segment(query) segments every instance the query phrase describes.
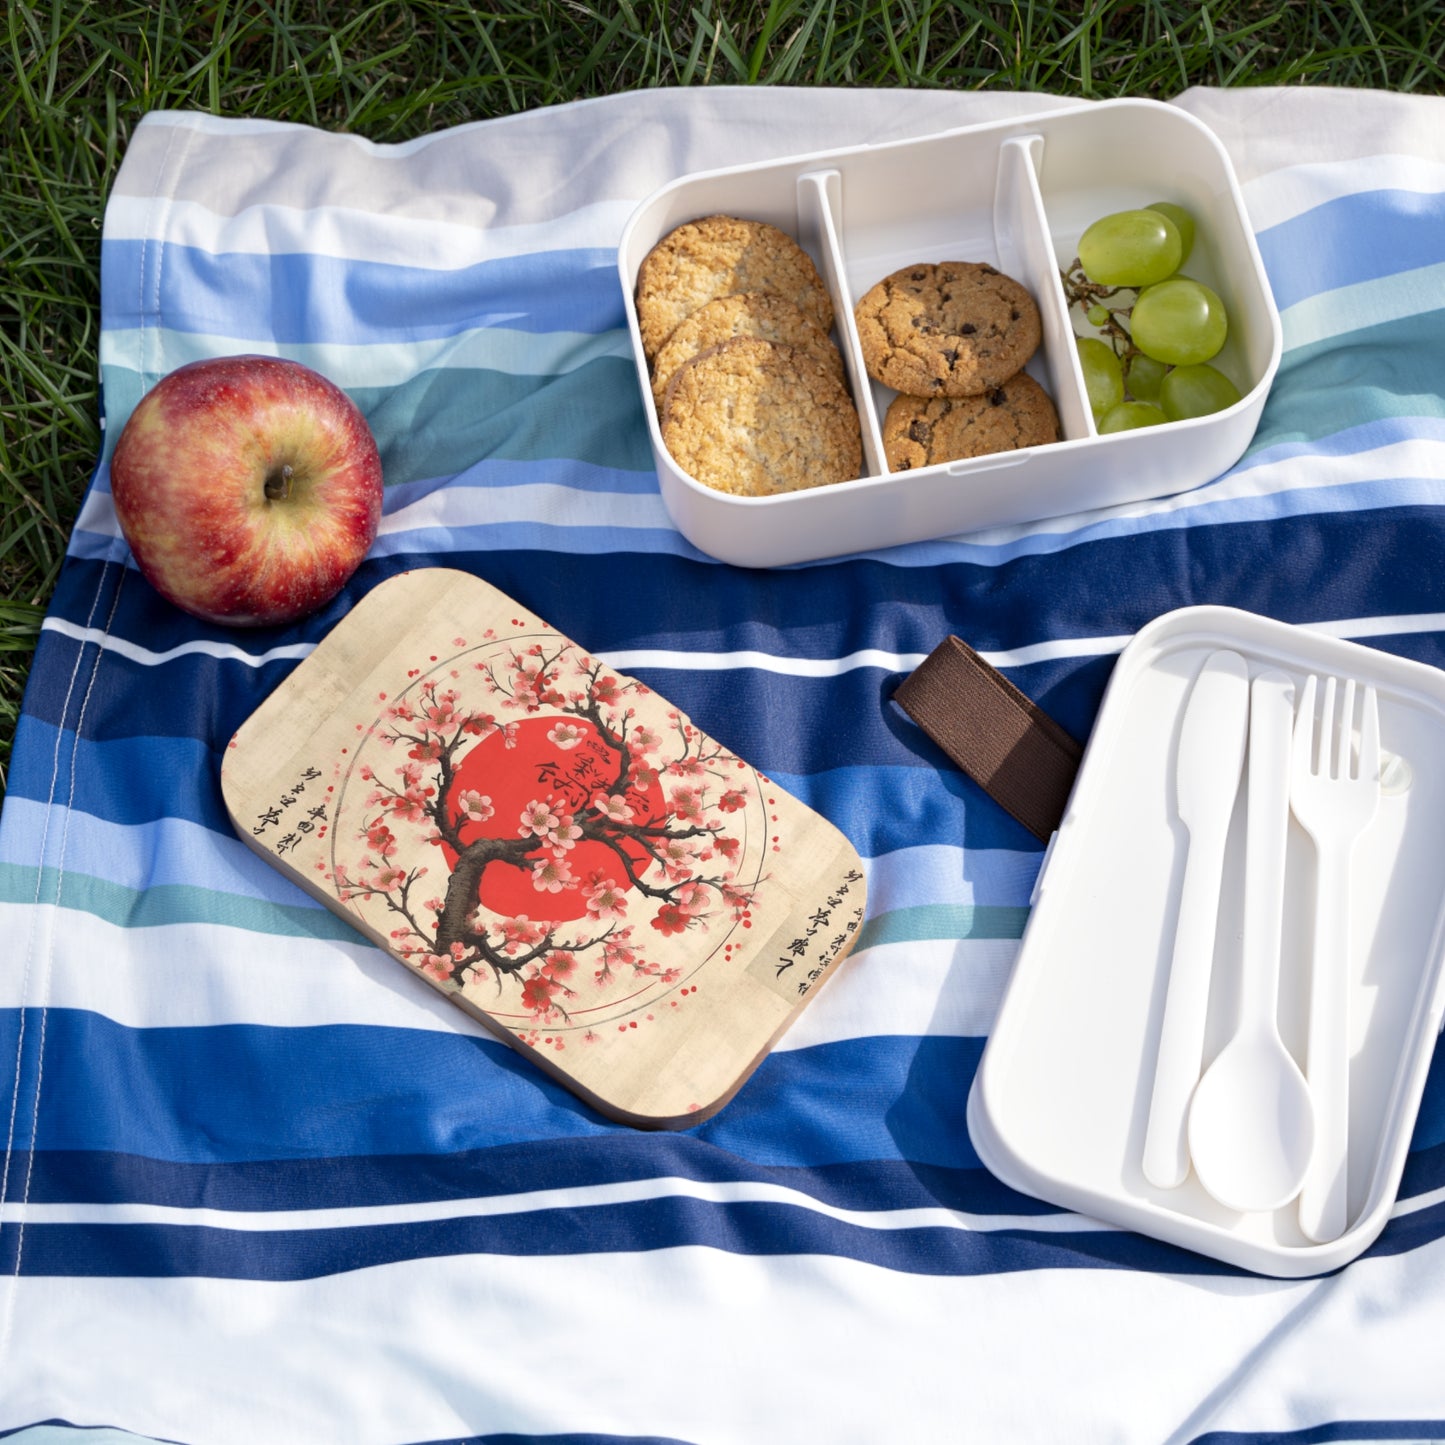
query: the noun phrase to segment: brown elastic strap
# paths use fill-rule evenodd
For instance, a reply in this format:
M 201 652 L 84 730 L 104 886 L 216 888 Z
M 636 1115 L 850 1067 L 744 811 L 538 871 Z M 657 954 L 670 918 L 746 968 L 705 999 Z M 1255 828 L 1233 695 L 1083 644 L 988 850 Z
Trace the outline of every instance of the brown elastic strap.
M 1080 744 L 1009 681 L 956 636 L 948 636 L 893 693 L 897 702 L 964 772 L 1039 839 L 1047 841 L 1061 819 L 1083 753 Z

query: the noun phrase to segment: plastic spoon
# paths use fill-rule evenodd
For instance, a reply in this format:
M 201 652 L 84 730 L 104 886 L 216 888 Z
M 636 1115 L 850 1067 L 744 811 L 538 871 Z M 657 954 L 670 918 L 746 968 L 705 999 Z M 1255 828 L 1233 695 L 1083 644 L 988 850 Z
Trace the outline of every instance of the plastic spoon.
M 1141 1165 L 1145 1176 L 1154 1185 L 1171 1189 L 1185 1182 L 1190 1165 L 1186 1131 L 1189 1101 L 1200 1075 L 1226 839 L 1238 789 L 1246 747 L 1249 705 L 1248 665 L 1240 654 L 1222 649 L 1207 657 L 1191 689 L 1181 725 L 1176 765 L 1177 813 L 1190 834 Z
M 1312 1101 L 1305 1079 L 1280 1037 L 1277 1020 L 1285 856 L 1289 813 L 1289 762 L 1293 716 L 1293 683 L 1282 672 L 1266 671 L 1251 686 L 1246 837 L 1246 870 L 1239 1006 L 1234 1033 L 1197 1085 L 1190 1108 L 1188 1140 L 1195 1171 L 1206 1190 L 1224 1206 L 1241 1212 L 1274 1210 L 1289 1202 L 1299 1191 L 1309 1164 L 1315 1133 Z

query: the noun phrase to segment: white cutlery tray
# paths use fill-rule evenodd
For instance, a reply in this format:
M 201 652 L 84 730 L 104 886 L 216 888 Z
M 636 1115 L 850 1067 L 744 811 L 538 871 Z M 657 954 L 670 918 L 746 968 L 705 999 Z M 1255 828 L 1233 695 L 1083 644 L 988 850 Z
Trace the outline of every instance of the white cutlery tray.
M 1295 1278 L 1327 1272 L 1355 1258 L 1377 1238 L 1391 1216 L 1445 1002 L 1445 672 L 1370 648 L 1233 609 L 1200 606 L 1168 613 L 1140 631 L 1117 660 L 1068 805 L 1039 877 L 1020 951 L 968 1102 L 969 1133 L 984 1165 L 1011 1186 L 1045 1200 L 1262 1274 Z M 1355 679 L 1378 689 L 1383 785 L 1377 814 L 1353 854 L 1348 979 L 1350 1016 L 1348 1222 L 1342 1236 L 1314 1244 L 1300 1230 L 1294 1202 L 1270 1213 L 1235 1213 L 1212 1200 L 1192 1173 L 1175 1189 L 1158 1188 L 1145 1180 L 1141 1162 L 1189 836 L 1177 815 L 1175 771 L 1183 709 L 1204 659 L 1221 647 L 1244 655 L 1251 674 L 1278 667 L 1301 689 L 1309 673 Z M 1281 1037 L 1303 1068 L 1313 921 L 1315 845 L 1291 816 L 1287 850 L 1279 1012 Z M 1219 1052 L 1235 1019 L 1249 793 L 1247 759 L 1229 829 L 1202 1067 Z
M 1156 101 L 1127 99 L 1086 104 L 912 140 L 824 152 L 680 177 L 646 199 L 629 219 L 619 243 L 618 267 L 662 497 L 677 527 L 702 551 L 742 566 L 776 566 L 1174 494 L 1214 478 L 1239 459 L 1253 435 L 1282 351 L 1280 321 L 1228 156 L 1209 128 L 1179 109 Z M 639 266 L 652 247 L 677 225 L 716 212 L 769 222 L 793 236 L 816 261 L 838 314 L 835 331 L 858 408 L 865 461 L 858 480 L 759 498 L 727 495 L 696 482 L 674 463 L 661 438 L 633 297 Z M 990 263 L 1027 286 L 1040 308 L 1043 342 L 1026 369 L 1054 399 L 1063 438 L 1061 442 L 889 474 L 883 455 L 882 421 L 894 392 L 866 377 L 853 315 L 854 305 L 874 283 L 906 264 L 949 260 Z M 1230 337 L 1214 363 L 1237 383 L 1242 399 L 1222 413 L 1103 437 L 1094 428 L 1059 271 L 1073 260 L 1083 229 L 1106 213 L 1172 200 L 1194 213 L 1198 237 L 1182 270 L 1220 293 L 1230 318 Z

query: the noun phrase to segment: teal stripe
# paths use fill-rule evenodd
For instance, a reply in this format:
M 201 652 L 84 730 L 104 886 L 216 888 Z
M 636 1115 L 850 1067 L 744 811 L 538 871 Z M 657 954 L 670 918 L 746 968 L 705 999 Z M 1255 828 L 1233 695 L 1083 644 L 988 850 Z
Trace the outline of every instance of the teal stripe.
M 355 388 L 349 393 L 368 419 L 379 445 L 387 486 L 455 475 L 480 462 L 568 459 L 603 468 L 649 473 L 654 466 L 636 367 L 626 358 L 602 357 L 558 375 L 516 375 L 481 369 L 445 369 L 423 372 L 394 387 Z M 128 417 L 143 392 L 139 373 L 114 365 L 103 368 L 106 417 Z M 115 427 L 107 429 L 107 447 L 113 447 Z
M 879 945 L 936 940 L 985 939 L 1020 939 L 1030 911 L 1028 907 L 960 904 L 930 904 L 896 909 L 868 920 L 860 932 L 856 947 L 860 949 Z
M 403 377 L 445 369 L 477 369 L 527 375 L 559 375 L 605 355 L 630 361 L 633 353 L 628 331 L 619 327 L 595 333 L 572 331 L 528 331 L 495 326 L 482 326 L 458 334 L 420 339 L 399 339 L 381 344 L 267 341 L 248 348 L 293 360 L 322 373 L 344 389 L 398 384 Z M 154 370 L 156 356 L 162 357 L 165 371 L 190 362 L 236 352 L 242 344 L 230 336 L 188 332 L 148 325 L 142 328 L 110 328 L 102 339 L 102 364 L 139 371 Z
M 527 461 L 566 458 L 619 470 L 652 471 L 653 463 L 636 367 L 615 358 L 601 358 L 565 374 L 554 376 L 516 376 L 490 371 L 441 371 L 426 373 L 395 388 L 358 390 L 352 394 L 376 433 L 388 485 L 455 474 L 483 460 Z
M 1438 310 L 1385 322 L 1297 348 L 1285 353 L 1249 453 L 1290 442 L 1313 441 L 1350 429 L 1397 418 L 1445 418 L 1445 397 L 1431 382 L 1438 376 L 1441 333 L 1445 326 L 1445 311 Z
M 170 884 L 134 889 L 87 874 L 47 867 L 0 863 L 0 902 L 18 904 L 57 903 L 62 907 L 88 913 L 121 928 L 142 928 L 181 924 L 203 924 L 225 926 L 276 936 L 312 938 L 357 943 L 362 936 L 346 922 L 321 906 L 279 904 L 189 885 Z
M 0 902 L 14 904 L 57 903 L 62 907 L 88 913 L 120 928 L 141 928 L 196 923 L 239 928 L 269 935 L 358 942 L 362 936 L 344 920 L 321 906 L 279 904 L 190 885 L 168 884 L 135 889 L 81 872 L 0 862 Z M 868 920 L 859 934 L 857 948 L 933 940 L 1020 939 L 1030 910 L 1025 906 L 929 904 L 896 909 Z

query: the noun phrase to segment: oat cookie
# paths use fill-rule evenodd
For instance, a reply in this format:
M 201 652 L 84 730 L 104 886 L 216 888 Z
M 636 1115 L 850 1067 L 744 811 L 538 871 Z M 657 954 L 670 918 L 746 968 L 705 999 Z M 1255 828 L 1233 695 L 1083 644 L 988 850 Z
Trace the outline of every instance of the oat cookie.
M 719 344 L 679 367 L 668 387 L 662 421 L 663 439 L 678 466 L 701 483 L 736 496 L 763 496 L 822 485 L 858 476 L 862 460 L 860 425 L 847 389 L 828 368 L 804 351 L 746 335 Z
M 744 292 L 713 299 L 683 320 L 659 350 L 653 366 L 652 387 L 655 402 L 661 410 L 668 383 L 679 366 L 702 352 L 736 336 L 749 335 L 801 349 L 815 356 L 842 382 L 845 374 L 841 353 L 815 318 L 786 298 L 770 292 Z
M 979 396 L 958 398 L 940 397 L 929 399 L 901 394 L 890 404 L 883 425 L 884 450 L 889 471 L 904 471 L 943 462 L 1058 441 L 1059 427 L 1055 407 L 1046 392 L 1024 372 Z
M 636 288 L 636 304 L 644 350 L 650 362 L 676 327 L 690 314 L 717 297 L 739 292 L 768 291 L 785 297 L 816 318 L 826 333 L 834 321 L 832 302 L 812 260 L 793 239 L 769 223 L 717 215 L 682 224 L 658 242 L 639 267 Z
M 903 267 L 873 286 L 858 302 L 855 313 L 866 369 L 871 377 L 902 393 L 923 397 L 980 395 L 1020 371 L 1040 344 L 1041 326 L 1037 306 L 1024 286 L 987 264 L 946 262 Z

